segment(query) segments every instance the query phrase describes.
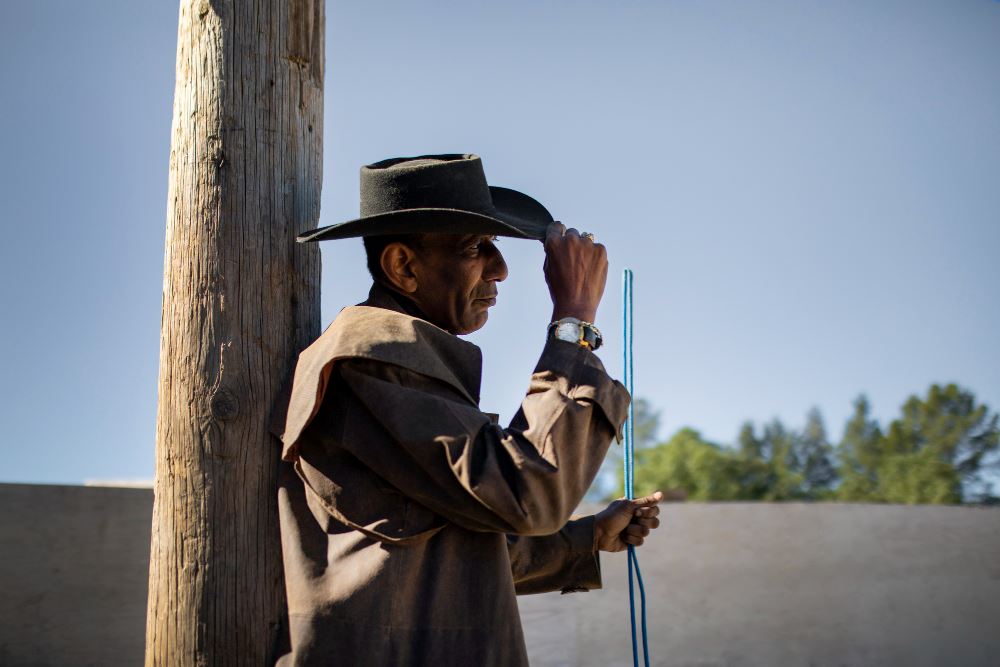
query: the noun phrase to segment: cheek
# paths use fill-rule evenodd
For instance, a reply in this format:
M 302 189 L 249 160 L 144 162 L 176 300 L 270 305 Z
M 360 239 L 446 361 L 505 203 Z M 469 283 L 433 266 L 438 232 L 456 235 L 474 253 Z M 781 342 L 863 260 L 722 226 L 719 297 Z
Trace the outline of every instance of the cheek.
M 442 286 L 451 292 L 455 301 L 466 304 L 466 308 L 470 305 L 474 297 L 479 295 L 481 291 L 480 286 L 481 274 L 471 269 L 456 271 L 446 277 L 446 283 Z

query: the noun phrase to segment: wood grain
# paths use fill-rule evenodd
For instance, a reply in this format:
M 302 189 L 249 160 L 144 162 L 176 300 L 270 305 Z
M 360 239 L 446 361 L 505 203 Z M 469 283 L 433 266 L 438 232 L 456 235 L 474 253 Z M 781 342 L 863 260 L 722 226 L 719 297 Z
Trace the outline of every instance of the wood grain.
M 231 0 L 181 0 L 170 161 L 159 380 L 155 499 L 152 529 L 146 644 L 146 665 L 259 665 L 272 663 L 284 601 L 276 501 L 279 444 L 268 431 L 268 416 L 298 352 L 319 334 L 319 252 L 315 245 L 296 245 L 294 235 L 317 226 L 321 192 L 325 14 L 322 0 L 235 2 Z

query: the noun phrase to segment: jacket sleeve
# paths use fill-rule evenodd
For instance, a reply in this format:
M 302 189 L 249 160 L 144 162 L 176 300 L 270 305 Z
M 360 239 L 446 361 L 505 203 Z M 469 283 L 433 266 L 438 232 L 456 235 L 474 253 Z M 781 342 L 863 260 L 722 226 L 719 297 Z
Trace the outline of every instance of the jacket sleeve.
M 595 354 L 571 343 L 549 340 L 530 380 L 529 391 L 507 429 L 491 423 L 490 417 L 448 384 L 398 366 L 365 359 L 351 359 L 338 363 L 340 377 L 360 405 L 347 406 L 340 446 L 406 496 L 452 522 L 467 529 L 521 535 L 549 535 L 562 529 L 594 478 L 609 445 L 625 420 L 629 397 L 622 385 L 609 377 Z
M 559 590 L 563 593 L 600 589 L 602 585 L 599 555 L 594 545 L 594 515 L 569 521 L 559 532 L 545 536 L 520 536 L 508 535 L 507 542 L 515 590 L 518 595 L 541 593 Z

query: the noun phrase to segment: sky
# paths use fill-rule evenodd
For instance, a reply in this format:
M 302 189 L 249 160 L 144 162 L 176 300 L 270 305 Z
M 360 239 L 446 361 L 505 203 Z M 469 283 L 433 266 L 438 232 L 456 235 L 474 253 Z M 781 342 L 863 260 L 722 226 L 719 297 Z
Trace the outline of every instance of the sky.
M 716 442 L 732 443 L 742 421 L 779 419 L 796 428 L 812 405 L 821 408 L 832 438 L 839 439 L 853 399 L 864 391 L 885 424 L 908 396 L 936 382 L 957 382 L 995 409 L 1000 408 L 997 289 L 1000 284 L 1000 3 L 992 0 L 738 1 L 601 1 L 501 2 L 328 2 L 322 226 L 357 216 L 359 166 L 392 156 L 465 151 L 482 156 L 489 182 L 528 192 L 568 225 L 593 232 L 609 249 L 611 275 L 597 321 L 608 342 L 600 354 L 612 374 L 621 373 L 621 270 L 635 270 L 636 391 L 662 413 L 661 437 L 689 425 Z M 0 2 L 0 305 L 3 315 L 0 330 L 0 481 L 44 483 L 151 479 L 154 473 L 156 387 L 177 15 L 176 2 L 37 2 Z M 482 409 L 511 418 L 543 343 L 551 307 L 541 271 L 543 252 L 538 242 L 504 239 L 499 243 L 511 269 L 486 329 L 469 337 L 485 351 Z M 343 307 L 364 299 L 369 284 L 359 240 L 323 244 L 322 306 L 324 325 Z

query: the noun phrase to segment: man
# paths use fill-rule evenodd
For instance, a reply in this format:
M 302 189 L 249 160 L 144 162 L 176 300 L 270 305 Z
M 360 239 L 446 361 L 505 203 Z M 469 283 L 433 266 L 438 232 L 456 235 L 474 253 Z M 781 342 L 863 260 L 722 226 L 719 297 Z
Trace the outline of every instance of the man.
M 303 235 L 304 242 L 363 235 L 374 284 L 366 303 L 343 310 L 319 339 L 299 356 L 282 434 L 284 459 L 293 465 L 278 489 L 291 647 L 279 665 L 527 665 L 515 594 L 600 587 L 598 550 L 617 551 L 641 541 L 657 524 L 659 493 L 639 501 L 617 501 L 597 515 L 569 521 L 625 419 L 629 395 L 604 370 L 594 352 L 601 338 L 593 323 L 607 278 L 605 247 L 553 220 L 540 203 L 517 191 L 488 186 L 478 156 L 446 155 L 386 160 L 361 169 L 361 218 Z M 553 303 L 553 323 L 520 410 L 505 429 L 478 408 L 481 360 L 479 348 L 457 337 L 483 327 L 508 269 L 493 241 L 496 235 L 545 240 L 545 273 Z M 511 344 L 528 344 L 521 331 L 511 333 Z

